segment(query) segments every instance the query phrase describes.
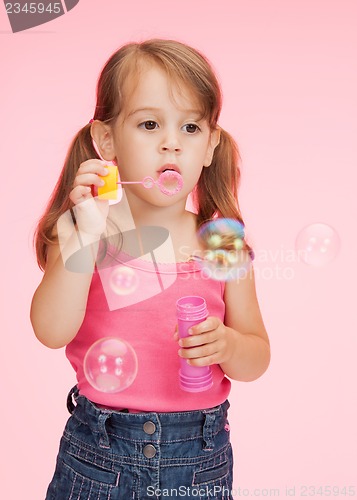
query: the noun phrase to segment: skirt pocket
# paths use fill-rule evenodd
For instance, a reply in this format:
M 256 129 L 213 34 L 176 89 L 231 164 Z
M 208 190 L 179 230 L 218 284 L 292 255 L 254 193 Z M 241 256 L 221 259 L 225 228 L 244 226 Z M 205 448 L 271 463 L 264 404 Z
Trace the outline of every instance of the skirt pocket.
M 201 463 L 198 469 L 194 471 L 192 486 L 200 493 L 200 499 L 207 498 L 232 499 L 233 465 L 233 461 L 231 445 L 229 443 L 224 450 L 220 454 L 213 457 L 207 457 L 207 460 Z
M 105 469 L 92 461 L 88 461 L 85 457 L 79 456 L 75 456 L 67 450 L 59 455 L 54 476 L 48 490 L 47 497 L 45 497 L 49 500 L 109 500 L 113 496 L 114 491 L 118 491 L 119 485 L 120 473 Z

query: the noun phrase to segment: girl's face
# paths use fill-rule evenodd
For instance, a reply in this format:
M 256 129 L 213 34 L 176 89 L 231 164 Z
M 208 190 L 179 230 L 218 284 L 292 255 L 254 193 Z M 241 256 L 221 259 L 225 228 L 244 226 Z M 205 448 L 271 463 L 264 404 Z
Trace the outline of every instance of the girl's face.
M 139 185 L 128 185 L 124 188 L 133 195 L 159 205 L 167 205 L 179 199 L 186 199 L 198 181 L 203 167 L 211 164 L 214 149 L 219 141 L 219 129 L 212 132 L 206 119 L 200 119 L 200 110 L 196 99 L 190 90 L 173 86 L 163 70 L 154 64 L 142 70 L 139 82 L 126 102 L 125 107 L 112 128 L 112 145 L 122 181 L 140 181 L 146 176 L 151 176 L 156 180 L 165 169 L 177 170 L 183 177 L 183 189 L 171 198 L 161 193 L 157 187 L 146 189 Z

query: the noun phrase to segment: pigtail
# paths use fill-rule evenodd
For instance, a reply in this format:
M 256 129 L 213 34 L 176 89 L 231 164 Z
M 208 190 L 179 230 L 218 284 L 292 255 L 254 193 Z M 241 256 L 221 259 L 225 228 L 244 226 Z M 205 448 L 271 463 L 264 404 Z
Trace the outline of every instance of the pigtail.
M 221 128 L 220 142 L 216 148 L 213 157 L 211 165 L 204 168 L 193 194 L 193 199 L 197 212 L 197 223 L 199 228 L 204 223 L 218 217 L 237 220 L 244 225 L 238 202 L 238 190 L 240 182 L 240 171 L 239 167 L 240 157 L 238 146 L 232 136 Z M 245 242 L 245 248 L 253 256 L 252 248 Z
M 60 176 L 45 210 L 37 226 L 34 236 L 34 244 L 36 252 L 38 265 L 43 270 L 46 264 L 47 252 L 48 245 L 56 241 L 56 235 L 55 226 L 60 216 L 72 206 L 69 197 L 70 191 L 72 190 L 74 181 L 78 168 L 82 162 L 92 158 L 99 158 L 93 144 L 90 132 L 90 124 L 85 125 L 74 138 L 67 154 Z
M 237 193 L 240 175 L 238 164 L 239 158 L 238 148 L 232 137 L 225 131 L 221 129 L 220 143 L 215 150 L 211 165 L 203 169 L 201 176 L 198 182 L 194 197 L 196 206 L 198 211 L 198 225 L 217 216 L 222 217 L 228 217 L 241 220 L 238 204 Z

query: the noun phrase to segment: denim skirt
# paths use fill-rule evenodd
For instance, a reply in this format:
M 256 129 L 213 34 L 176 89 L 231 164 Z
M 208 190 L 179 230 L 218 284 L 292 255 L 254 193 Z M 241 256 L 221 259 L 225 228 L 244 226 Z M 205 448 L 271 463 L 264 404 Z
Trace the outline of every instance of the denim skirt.
M 47 492 L 46 500 L 76 500 L 157 499 L 165 498 L 176 499 L 188 498 L 211 499 L 232 499 L 233 462 L 227 417 L 228 401 L 216 407 L 204 410 L 161 413 L 150 412 L 144 413 L 132 413 L 100 408 L 82 396 L 75 387 L 69 394 L 68 405 L 71 415 L 66 425 L 61 442 L 54 475 Z

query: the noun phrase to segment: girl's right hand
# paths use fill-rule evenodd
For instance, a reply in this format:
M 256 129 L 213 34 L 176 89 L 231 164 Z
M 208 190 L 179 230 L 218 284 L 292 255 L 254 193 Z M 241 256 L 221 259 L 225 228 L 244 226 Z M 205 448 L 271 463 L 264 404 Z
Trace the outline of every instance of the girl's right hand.
M 92 194 L 92 186 L 100 186 L 104 185 L 104 181 L 99 176 L 105 177 L 108 173 L 108 169 L 105 166 L 105 162 L 98 159 L 91 159 L 83 162 L 78 169 L 69 197 L 75 206 L 74 209 L 77 225 L 79 230 L 84 233 L 98 237 L 106 230 L 106 221 L 109 211 L 109 202 L 106 200 L 101 200 L 96 197 L 94 198 Z

